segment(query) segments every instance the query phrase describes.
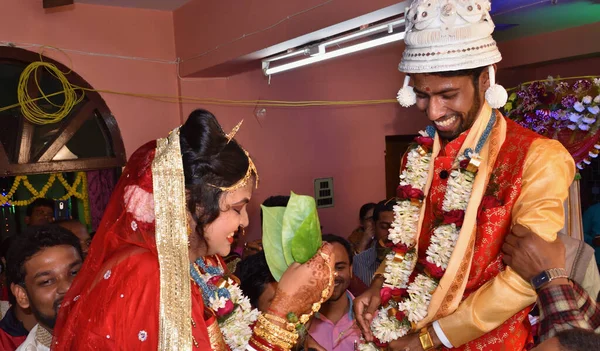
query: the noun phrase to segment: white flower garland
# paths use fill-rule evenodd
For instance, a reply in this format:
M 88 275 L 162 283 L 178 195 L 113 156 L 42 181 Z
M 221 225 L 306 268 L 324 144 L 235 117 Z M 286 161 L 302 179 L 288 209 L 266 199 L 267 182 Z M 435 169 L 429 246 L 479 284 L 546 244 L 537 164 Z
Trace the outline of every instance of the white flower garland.
M 388 312 L 392 307 L 404 313 L 409 322 L 416 324 L 425 318 L 433 293 L 437 287 L 438 281 L 423 273 L 418 274 L 412 283 L 408 284 L 410 278 L 416 266 L 418 255 L 414 248 L 416 244 L 417 230 L 421 209 L 424 200 L 411 200 L 403 199 L 398 201 L 394 209 L 395 218 L 390 229 L 388 239 L 395 245 L 402 245 L 409 249 L 404 255 L 393 253 L 386 256 L 386 265 L 384 287 L 395 289 L 407 289 L 408 296 L 399 302 L 391 300 L 388 305 L 380 308 L 371 326 L 372 333 L 378 340 L 384 343 L 388 343 L 407 334 L 412 329 L 408 323 L 396 320 L 395 315 L 390 316 Z M 445 271 L 447 267 L 459 236 L 460 228 L 455 223 L 438 225 L 433 231 L 429 246 L 426 251 L 426 260 Z M 475 173 L 459 169 L 451 171 L 442 205 L 443 212 L 465 211 L 469 201 L 475 177 Z M 410 186 L 415 189 L 424 191 L 427 180 L 432 157 L 430 152 L 423 153 L 423 148 L 415 148 L 408 152 L 406 168 L 400 174 L 400 186 Z M 377 350 L 376 346 L 372 343 L 360 345 L 360 350 L 368 351 Z M 462 161 L 467 158 L 461 155 L 456 161 Z M 422 136 L 428 136 L 422 132 Z
M 410 330 L 410 325 L 403 324 L 394 317 L 389 317 L 388 312 L 392 307 L 387 306 L 381 309 L 378 314 L 374 317 L 372 324 L 372 329 L 382 330 L 382 333 L 377 339 L 384 343 L 388 343 L 401 337 L 407 334 Z
M 260 313 L 257 309 L 253 309 L 248 298 L 244 296 L 242 291 L 236 282 L 229 278 L 227 280 L 228 284 L 227 289 L 230 295 L 230 300 L 234 307 L 233 311 L 228 315 L 226 319 L 218 322 L 219 327 L 226 343 L 232 351 L 245 351 L 253 332 L 251 327 L 258 318 Z M 226 306 L 228 299 L 221 297 L 210 297 L 210 308 L 215 312 Z M 207 282 L 214 276 L 208 273 L 204 273 L 199 276 L 206 282 Z
M 228 289 L 231 295 L 231 300 L 236 307 L 224 322 L 219 323 L 219 327 L 224 337 L 225 341 L 232 351 L 245 351 L 253 332 L 250 326 L 257 320 L 260 313 L 257 309 L 252 308 L 248 298 L 244 296 L 239 286 L 229 278 L 229 285 Z

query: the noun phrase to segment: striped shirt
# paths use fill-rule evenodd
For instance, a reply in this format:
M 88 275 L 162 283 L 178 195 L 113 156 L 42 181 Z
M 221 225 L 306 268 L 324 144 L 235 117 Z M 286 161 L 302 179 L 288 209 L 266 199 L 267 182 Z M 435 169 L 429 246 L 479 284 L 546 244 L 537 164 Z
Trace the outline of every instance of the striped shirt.
M 378 262 L 377 255 L 376 244 L 374 243 L 370 248 L 354 256 L 353 263 L 353 271 L 354 275 L 358 277 L 365 285 L 369 286 L 373 277 L 377 270 L 381 262 Z

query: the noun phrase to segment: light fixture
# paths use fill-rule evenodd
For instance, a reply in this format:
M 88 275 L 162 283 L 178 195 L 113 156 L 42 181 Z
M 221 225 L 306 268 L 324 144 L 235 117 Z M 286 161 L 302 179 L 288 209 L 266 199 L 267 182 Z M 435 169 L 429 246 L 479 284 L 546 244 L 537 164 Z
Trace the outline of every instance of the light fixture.
M 395 33 L 394 30 L 404 24 L 404 19 L 397 19 L 392 21 L 363 29 L 348 35 L 326 41 L 322 43 L 282 54 L 263 60 L 262 65 L 263 71 L 266 76 L 305 66 L 337 57 L 402 40 L 405 35 L 404 31 Z M 331 51 L 327 51 L 327 47 L 336 46 L 377 33 L 388 33 L 385 36 L 344 47 Z M 271 65 L 273 62 L 292 58 L 298 56 L 310 56 L 305 58 L 275 66 Z

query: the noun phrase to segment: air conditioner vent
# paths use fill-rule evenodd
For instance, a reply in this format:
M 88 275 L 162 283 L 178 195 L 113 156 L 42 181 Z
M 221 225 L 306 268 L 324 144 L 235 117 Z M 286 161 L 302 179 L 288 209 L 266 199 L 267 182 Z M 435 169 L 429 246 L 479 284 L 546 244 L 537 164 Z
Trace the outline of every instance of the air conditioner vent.
M 314 181 L 315 196 L 317 207 L 318 208 L 334 207 L 333 181 L 333 178 L 319 178 Z

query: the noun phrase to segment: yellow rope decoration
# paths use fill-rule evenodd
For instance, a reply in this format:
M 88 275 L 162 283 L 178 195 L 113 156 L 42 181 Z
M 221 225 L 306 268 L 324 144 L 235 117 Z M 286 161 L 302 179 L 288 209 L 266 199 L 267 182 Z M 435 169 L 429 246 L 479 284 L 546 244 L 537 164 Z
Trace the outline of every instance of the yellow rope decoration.
M 79 96 L 76 91 L 77 87 L 71 84 L 65 74 L 58 69 L 54 64 L 38 61 L 30 64 L 24 69 L 20 76 L 17 90 L 18 104 L 24 117 L 32 123 L 40 125 L 56 123 L 68 116 L 75 105 L 82 101 L 85 95 L 82 90 Z M 60 82 L 63 88 L 60 92 L 64 97 L 64 101 L 62 105 L 58 105 L 52 102 L 49 98 L 57 94 L 46 95 L 41 88 L 37 72 L 40 68 L 44 68 Z M 35 83 L 41 97 L 34 99 L 29 95 L 29 78 L 33 75 Z M 53 113 L 48 112 L 36 102 L 42 100 L 59 109 Z
M 0 195 L 0 203 L 7 203 L 14 206 L 27 206 L 37 199 L 46 197 L 47 192 L 57 179 L 64 187 L 67 191 L 67 194 L 59 198 L 53 199 L 63 201 L 73 197 L 81 200 L 84 208 L 84 219 L 86 224 L 91 224 L 91 218 L 89 204 L 89 197 L 87 189 L 87 177 L 85 172 L 77 172 L 76 178 L 72 185 L 69 184 L 61 173 L 51 174 L 50 175 L 47 182 L 40 191 L 36 190 L 25 175 L 16 177 L 11 188 L 6 196 Z M 14 195 L 21 184 L 30 192 L 33 196 L 27 200 L 10 200 Z M 80 191 L 77 190 L 78 186 L 82 187 Z
M 48 124 L 58 122 L 67 116 L 76 105 L 83 100 L 86 91 L 148 99 L 161 102 L 174 103 L 188 103 L 208 105 L 263 107 L 305 107 L 328 106 L 362 106 L 397 103 L 397 99 L 355 100 L 342 100 L 336 101 L 318 100 L 296 101 L 270 100 L 234 100 L 151 94 L 142 94 L 116 91 L 85 88 L 69 83 L 67 76 L 71 71 L 64 73 L 57 68 L 54 64 L 43 61 L 43 49 L 50 48 L 58 51 L 66 56 L 67 60 L 71 63 L 70 57 L 60 49 L 48 46 L 43 48 L 40 54 L 40 61 L 33 62 L 27 66 L 20 76 L 18 91 L 18 103 L 0 108 L 0 112 L 21 106 L 23 115 L 31 122 L 37 124 Z M 44 68 L 62 83 L 63 90 L 48 94 L 44 93 L 39 84 L 36 73 L 39 68 Z M 32 98 L 27 89 L 30 75 L 33 75 L 40 97 Z M 36 103 L 42 100 L 60 109 L 54 113 L 48 113 Z M 60 106 L 53 103 L 48 98 L 64 94 L 65 102 Z

